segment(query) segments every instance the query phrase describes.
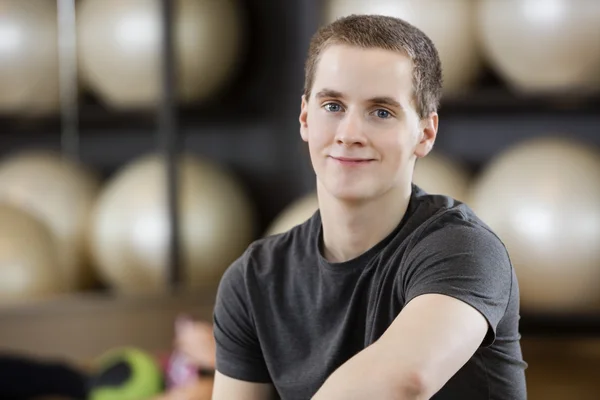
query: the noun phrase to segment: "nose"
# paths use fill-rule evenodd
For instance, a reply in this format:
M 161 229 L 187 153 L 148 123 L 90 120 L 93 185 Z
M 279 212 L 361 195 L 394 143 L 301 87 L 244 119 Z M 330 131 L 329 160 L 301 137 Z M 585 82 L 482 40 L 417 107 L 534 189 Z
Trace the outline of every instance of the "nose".
M 337 144 L 347 146 L 357 145 L 362 146 L 366 144 L 367 139 L 364 133 L 362 119 L 354 112 L 347 112 L 344 118 L 338 126 L 335 139 Z

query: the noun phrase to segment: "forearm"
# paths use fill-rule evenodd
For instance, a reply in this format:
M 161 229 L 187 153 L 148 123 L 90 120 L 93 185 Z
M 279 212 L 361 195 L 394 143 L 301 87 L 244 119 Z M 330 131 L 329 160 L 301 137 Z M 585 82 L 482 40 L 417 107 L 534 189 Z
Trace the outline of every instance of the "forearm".
M 399 400 L 419 400 L 423 398 L 420 382 L 415 373 L 406 366 L 395 364 L 394 368 L 387 368 L 378 355 L 376 345 L 372 345 L 356 355 L 341 366 L 330 376 L 311 400 L 345 400 L 352 399 L 360 400 L 364 399 Z

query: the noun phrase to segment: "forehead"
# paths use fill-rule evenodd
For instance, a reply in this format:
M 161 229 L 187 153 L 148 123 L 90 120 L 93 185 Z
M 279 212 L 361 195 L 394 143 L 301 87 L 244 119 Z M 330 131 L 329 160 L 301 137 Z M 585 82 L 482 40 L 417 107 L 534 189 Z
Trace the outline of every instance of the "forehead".
M 410 101 L 412 94 L 413 79 L 412 75 L 413 67 L 412 60 L 407 56 L 399 52 L 375 48 L 362 48 L 346 45 L 332 45 L 324 50 L 316 67 L 312 92 L 315 93 L 325 87 L 359 98 L 368 98 L 376 96 L 387 96 L 396 98 L 402 103 Z

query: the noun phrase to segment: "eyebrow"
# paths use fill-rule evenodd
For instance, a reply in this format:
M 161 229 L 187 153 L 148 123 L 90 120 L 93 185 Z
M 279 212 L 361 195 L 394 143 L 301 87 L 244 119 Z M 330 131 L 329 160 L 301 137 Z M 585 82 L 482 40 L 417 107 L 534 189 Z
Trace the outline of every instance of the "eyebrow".
M 342 93 L 341 92 L 329 89 L 324 89 L 320 91 L 314 96 L 317 98 L 342 98 L 344 97 Z
M 388 105 L 388 106 L 402 109 L 403 108 L 398 101 L 397 101 L 391 97 L 387 96 L 379 96 L 381 97 L 376 97 L 369 99 L 369 102 L 379 104 Z
M 378 96 L 367 100 L 369 101 L 367 102 L 385 105 L 401 109 L 403 108 L 399 102 L 393 98 L 388 96 Z M 344 98 L 344 94 L 336 90 L 328 89 L 323 89 L 314 96 L 319 99 L 322 98 Z

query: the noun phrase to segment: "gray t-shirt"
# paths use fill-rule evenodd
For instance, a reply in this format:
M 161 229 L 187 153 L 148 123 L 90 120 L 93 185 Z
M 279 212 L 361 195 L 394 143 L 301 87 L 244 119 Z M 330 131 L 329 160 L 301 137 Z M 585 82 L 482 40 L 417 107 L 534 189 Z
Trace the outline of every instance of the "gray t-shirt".
M 214 329 L 217 346 L 217 371 L 240 380 L 273 384 L 282 400 L 305 400 L 311 398 L 331 373 L 346 361 L 379 338 L 411 299 L 426 293 L 442 293 L 459 299 L 479 310 L 489 322 L 488 335 L 474 355 L 433 398 L 437 400 L 463 399 L 476 400 L 526 400 L 525 369 L 527 365 L 522 358 L 519 329 L 519 291 L 516 277 L 503 243 L 467 206 L 447 197 L 430 195 L 413 185 L 413 193 L 404 219 L 388 237 L 355 259 L 341 263 L 329 263 L 322 257 L 320 216 L 318 211 L 309 220 L 285 233 L 258 240 L 226 271 L 219 286 L 214 313 Z

